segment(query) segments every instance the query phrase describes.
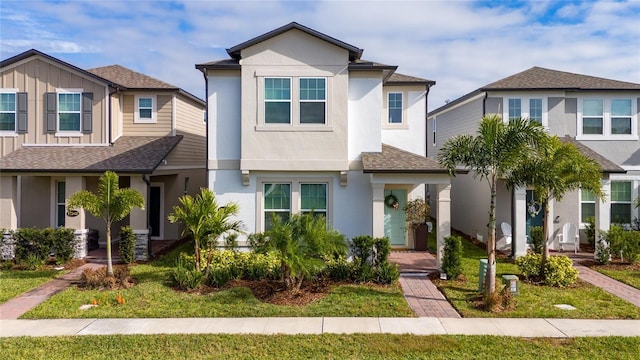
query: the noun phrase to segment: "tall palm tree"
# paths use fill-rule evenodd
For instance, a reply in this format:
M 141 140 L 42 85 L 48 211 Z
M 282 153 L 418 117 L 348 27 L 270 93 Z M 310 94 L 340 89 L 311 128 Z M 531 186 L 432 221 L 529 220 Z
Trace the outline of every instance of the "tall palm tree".
M 545 141 L 548 137 L 542 125 L 534 121 L 520 118 L 504 122 L 500 116 L 483 116 L 476 136 L 466 134 L 453 137 L 444 143 L 438 158 L 439 163 L 449 170 L 450 175 L 454 177 L 457 166 L 465 166 L 471 170 L 474 178 L 486 179 L 490 189 L 490 201 L 487 248 L 488 266 L 486 274 L 484 291 L 487 296 L 495 291 L 495 270 L 496 221 L 495 217 L 497 186 L 498 180 L 508 177 L 513 169 L 520 163 L 526 160 L 532 153 L 534 148 Z
M 75 193 L 68 199 L 67 204 L 70 209 L 82 208 L 94 216 L 101 218 L 105 221 L 106 225 L 107 239 L 107 276 L 113 276 L 113 271 L 111 249 L 111 228 L 113 223 L 121 220 L 131 212 L 136 206 L 144 210 L 144 199 L 142 195 L 135 190 L 128 188 L 119 188 L 119 177 L 115 172 L 107 171 L 100 177 L 98 187 L 98 193 L 94 194 L 86 190 L 82 190 Z
M 519 164 L 511 174 L 507 181 L 509 187 L 520 186 L 531 186 L 539 203 L 544 204 L 543 233 L 543 253 L 542 264 L 543 268 L 549 255 L 547 234 L 551 221 L 549 217 L 549 206 L 551 200 L 562 200 L 565 193 L 579 189 L 588 190 L 603 202 L 604 196 L 601 187 L 602 169 L 596 161 L 587 157 L 574 145 L 568 142 L 563 142 L 555 135 L 547 142 L 546 146 L 540 147 L 533 158 Z
M 173 206 L 173 212 L 168 216 L 168 220 L 172 223 L 179 222 L 185 226 L 184 233 L 190 234 L 194 240 L 196 270 L 201 271 L 201 247 L 204 241 L 211 239 L 216 239 L 221 235 L 227 232 L 241 232 L 242 222 L 238 220 L 231 219 L 238 214 L 239 208 L 236 203 L 229 203 L 222 207 L 220 207 L 215 196 L 214 192 L 206 188 L 201 188 L 201 193 L 193 197 L 189 195 L 182 196 L 178 199 L 181 206 Z

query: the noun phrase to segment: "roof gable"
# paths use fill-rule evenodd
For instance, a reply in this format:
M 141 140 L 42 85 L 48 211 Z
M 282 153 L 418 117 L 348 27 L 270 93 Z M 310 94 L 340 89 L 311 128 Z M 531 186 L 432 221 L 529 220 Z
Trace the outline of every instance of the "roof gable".
M 178 87 L 167 83 L 147 75 L 132 70 L 119 65 L 115 64 L 107 66 L 89 69 L 87 71 L 130 89 L 173 89 L 177 91 Z
M 354 46 L 314 30 L 294 22 L 291 23 L 246 41 L 242 43 L 227 49 L 227 53 L 234 59 L 241 59 L 241 51 L 249 47 L 277 36 L 291 30 L 296 29 L 317 38 L 344 49 L 349 52 L 349 60 L 352 61 L 360 58 L 362 54 L 363 50 Z

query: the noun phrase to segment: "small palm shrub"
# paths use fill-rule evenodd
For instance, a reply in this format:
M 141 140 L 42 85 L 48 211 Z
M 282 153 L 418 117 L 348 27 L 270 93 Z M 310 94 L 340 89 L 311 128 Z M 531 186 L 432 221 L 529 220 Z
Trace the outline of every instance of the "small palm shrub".
M 195 257 L 194 257 L 193 264 L 186 260 L 185 261 L 182 253 L 178 260 L 176 266 L 171 274 L 170 279 L 173 285 L 182 290 L 192 290 L 201 286 L 204 280 L 204 274 L 196 269 L 195 268 Z
M 442 262 L 442 269 L 446 274 L 449 279 L 456 279 L 462 272 L 462 260 L 463 254 L 462 239 L 458 236 L 449 236 L 444 239 L 445 241 L 444 252 Z
M 544 282 L 547 286 L 560 287 L 565 287 L 573 284 L 576 282 L 578 275 L 578 271 L 573 266 L 573 261 L 566 256 L 552 256 L 547 259 L 543 270 Z
M 125 263 L 129 264 L 135 262 L 135 249 L 136 237 L 133 230 L 130 226 L 122 226 L 120 232 L 119 251 L 120 259 Z
M 376 277 L 375 282 L 379 284 L 391 284 L 396 281 L 397 281 L 400 276 L 400 272 L 398 268 L 397 264 L 393 264 L 386 261 L 377 267 L 376 272 Z

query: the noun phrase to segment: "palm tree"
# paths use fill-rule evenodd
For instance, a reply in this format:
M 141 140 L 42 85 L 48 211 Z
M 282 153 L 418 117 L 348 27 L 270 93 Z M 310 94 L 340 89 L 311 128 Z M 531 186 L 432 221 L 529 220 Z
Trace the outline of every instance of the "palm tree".
M 178 199 L 181 206 L 173 206 L 173 212 L 167 217 L 171 223 L 180 222 L 185 226 L 183 233 L 188 233 L 193 237 L 195 254 L 196 269 L 201 272 L 201 246 L 203 241 L 215 240 L 221 235 L 227 232 L 241 232 L 242 222 L 238 220 L 232 221 L 231 219 L 239 213 L 239 206 L 235 203 L 229 203 L 222 207 L 218 205 L 214 192 L 206 188 L 201 188 L 201 193 L 193 197 L 189 195 L 182 196 Z
M 551 200 L 562 200 L 565 193 L 579 189 L 588 190 L 603 202 L 604 194 L 601 189 L 602 169 L 596 161 L 583 155 L 577 147 L 571 143 L 562 141 L 556 136 L 552 136 L 545 146 L 539 148 L 534 157 L 516 167 L 509 177 L 507 183 L 509 187 L 522 186 L 531 186 L 539 203 L 544 204 L 543 233 L 543 250 L 542 267 L 545 264 L 549 255 L 547 234 L 551 221 L 549 217 L 549 206 Z
M 100 177 L 98 187 L 98 193 L 94 194 L 86 190 L 82 190 L 75 193 L 68 199 L 67 204 L 70 209 L 82 208 L 94 216 L 101 218 L 105 221 L 106 225 L 107 239 L 107 276 L 113 276 L 113 271 L 111 251 L 111 228 L 113 223 L 121 220 L 131 212 L 136 206 L 144 210 L 144 199 L 142 195 L 135 190 L 128 188 L 119 188 L 119 177 L 115 172 L 107 171 Z
M 450 176 L 455 176 L 456 167 L 460 165 L 467 167 L 472 171 L 474 178 L 486 179 L 490 189 L 490 201 L 487 248 L 488 264 L 485 281 L 485 295 L 495 293 L 495 267 L 496 221 L 495 217 L 496 207 L 497 180 L 506 178 L 514 168 L 531 154 L 534 148 L 548 137 L 540 123 L 520 118 L 504 122 L 500 116 L 484 116 L 481 121 L 477 136 L 467 135 L 459 135 L 451 138 L 444 144 L 438 157 L 439 163 L 449 170 Z

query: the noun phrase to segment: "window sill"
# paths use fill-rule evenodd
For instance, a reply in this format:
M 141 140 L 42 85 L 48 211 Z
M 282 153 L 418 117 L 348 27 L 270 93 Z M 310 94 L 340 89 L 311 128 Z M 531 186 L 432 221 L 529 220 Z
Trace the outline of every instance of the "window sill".
M 0 131 L 0 137 L 17 137 L 18 135 L 18 133 L 14 131 Z
M 255 127 L 255 131 L 260 132 L 333 132 L 334 130 L 333 126 L 322 125 L 301 125 L 279 124 L 272 124 L 270 125 L 259 125 Z
M 405 130 L 409 129 L 409 125 L 407 124 L 399 123 L 401 124 L 391 124 L 387 123 L 382 126 L 383 131 L 384 130 Z
M 610 141 L 637 141 L 639 136 L 632 134 L 630 135 L 580 135 L 576 136 L 576 140 L 589 140 Z
M 81 132 L 57 132 L 53 135 L 56 137 L 82 137 L 85 135 Z
M 154 117 L 154 119 L 143 120 L 139 119 L 134 119 L 134 124 L 156 124 L 157 122 L 157 121 Z

